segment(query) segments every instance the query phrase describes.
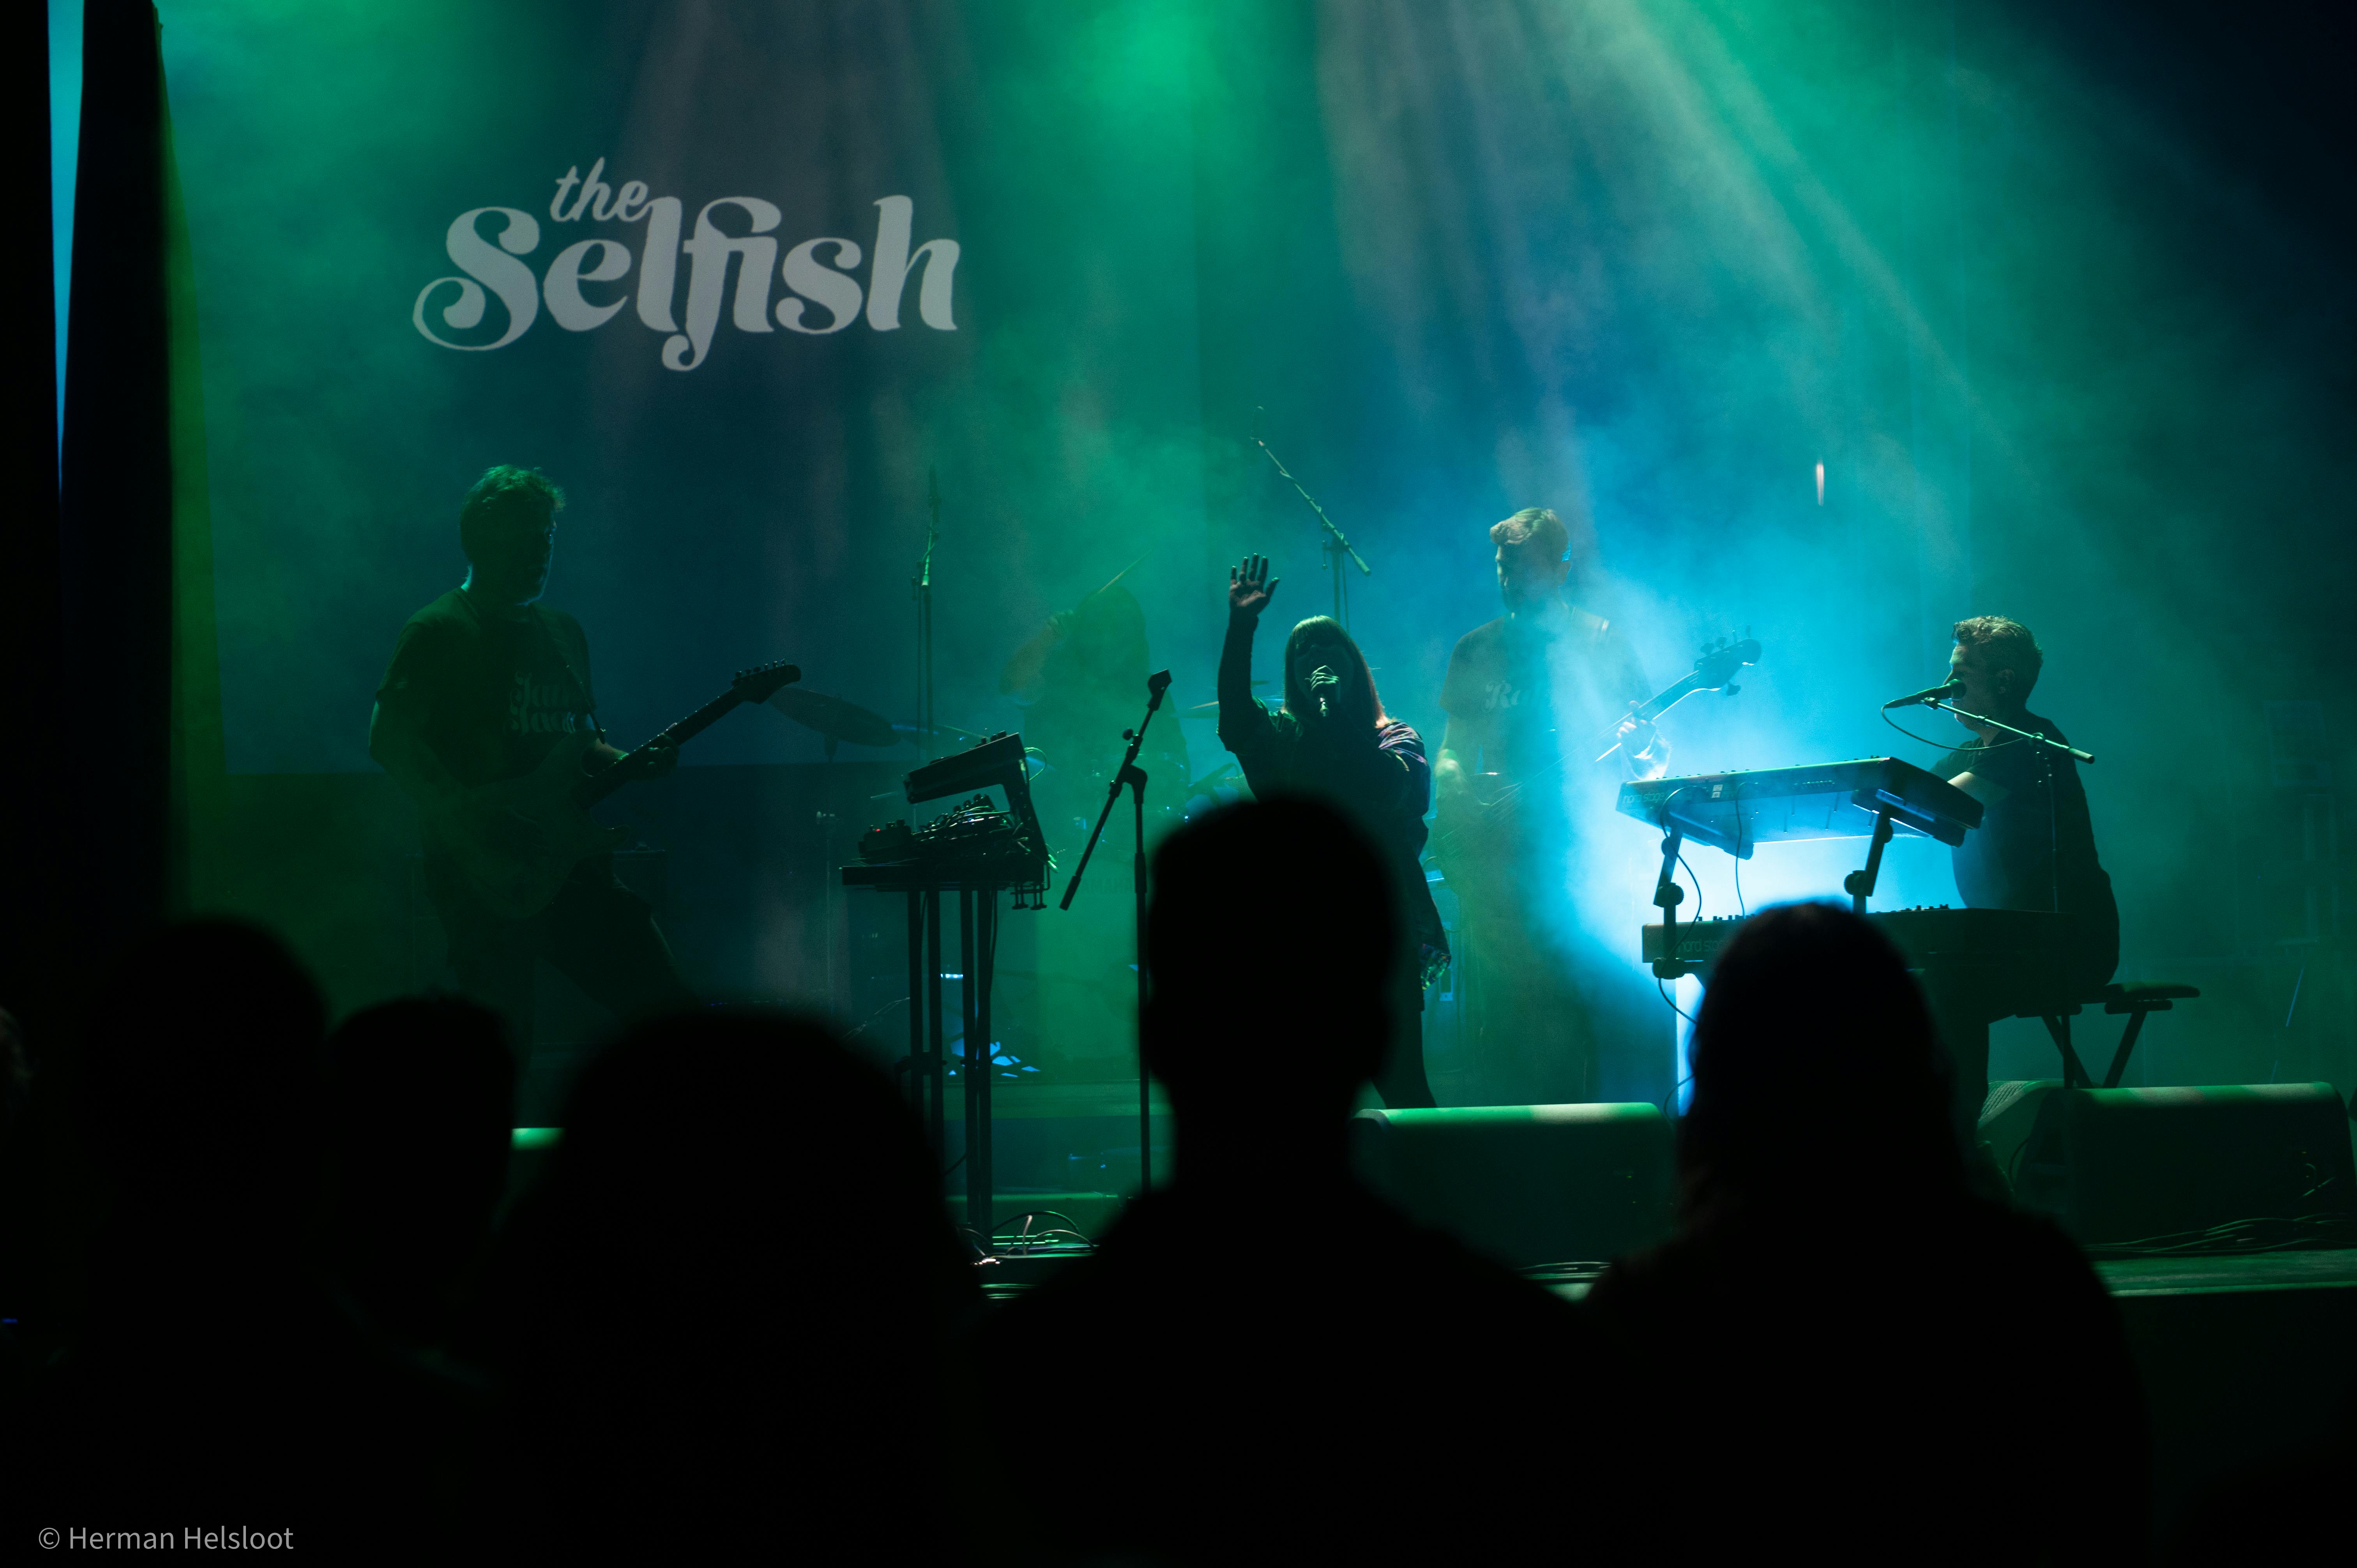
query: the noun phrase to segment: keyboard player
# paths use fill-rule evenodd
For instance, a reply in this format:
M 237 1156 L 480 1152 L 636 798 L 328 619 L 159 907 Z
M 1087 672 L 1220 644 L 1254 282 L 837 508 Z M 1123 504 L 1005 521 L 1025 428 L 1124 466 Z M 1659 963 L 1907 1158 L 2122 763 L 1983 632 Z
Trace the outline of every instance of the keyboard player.
M 1950 671 L 1964 688 L 1949 700 L 1975 737 L 1948 754 L 1935 770 L 1984 806 L 1983 822 L 1953 853 L 1958 895 L 1967 907 L 2056 912 L 2068 920 L 2064 983 L 2080 998 L 2110 981 L 2118 958 L 2118 915 L 2110 879 L 2099 863 L 2086 796 L 2072 758 L 1964 718 L 1967 713 L 2064 741 L 2061 727 L 2026 706 L 2042 669 L 2042 652 L 2029 628 L 2006 617 L 1982 616 L 1955 622 Z M 1958 1005 L 2000 1017 L 2018 1010 L 2018 999 L 1996 997 L 1975 1009 L 1964 999 L 1935 999 L 1957 1069 L 1959 1109 L 1975 1119 L 1986 1090 L 1987 1017 L 1972 1026 L 1954 1016 Z

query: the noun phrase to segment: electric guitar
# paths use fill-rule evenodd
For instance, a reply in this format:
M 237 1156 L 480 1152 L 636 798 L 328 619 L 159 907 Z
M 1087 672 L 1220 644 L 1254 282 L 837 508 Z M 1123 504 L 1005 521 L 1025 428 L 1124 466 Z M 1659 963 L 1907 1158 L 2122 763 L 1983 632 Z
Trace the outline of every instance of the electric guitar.
M 1500 851 L 1512 853 L 1517 845 L 1512 832 L 1525 791 L 1559 779 L 1576 750 L 1583 757 L 1601 747 L 1592 763 L 1601 765 L 1622 749 L 1617 732 L 1625 718 L 1616 718 L 1585 747 L 1563 746 L 1555 759 L 1523 776 L 1512 779 L 1497 773 L 1476 775 L 1466 794 L 1449 803 L 1431 837 L 1433 857 L 1447 870 Z M 1732 695 L 1740 689 L 1731 682 L 1742 669 L 1758 663 L 1763 651 L 1756 639 L 1706 644 L 1691 671 L 1659 693 L 1632 708 L 1628 715 L 1648 725 L 1695 693 L 1722 690 Z
M 583 773 L 584 757 L 598 737 L 587 731 L 562 736 L 533 772 L 468 789 L 435 823 L 476 898 L 504 919 L 524 919 L 547 907 L 580 860 L 618 846 L 630 831 L 600 825 L 587 815 L 588 809 L 647 772 L 653 747 L 677 746 L 696 736 L 740 703 L 765 702 L 776 691 L 799 680 L 799 668 L 780 661 L 737 672 L 725 692 L 594 775 Z

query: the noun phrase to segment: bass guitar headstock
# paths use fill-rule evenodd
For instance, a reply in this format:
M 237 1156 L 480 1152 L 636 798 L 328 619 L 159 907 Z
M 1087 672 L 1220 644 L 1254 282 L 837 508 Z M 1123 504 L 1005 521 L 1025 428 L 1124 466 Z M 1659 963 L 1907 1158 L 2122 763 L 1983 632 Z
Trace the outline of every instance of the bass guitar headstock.
M 1761 646 L 1758 640 L 1748 637 L 1739 640 L 1722 639 L 1706 645 L 1695 661 L 1689 690 L 1722 690 L 1731 696 L 1740 690 L 1731 682 L 1743 668 L 1758 664 L 1761 656 Z
M 802 678 L 800 669 L 791 663 L 778 661 L 738 671 L 731 679 L 731 693 L 743 703 L 754 704 L 764 703 L 780 689 L 796 682 Z

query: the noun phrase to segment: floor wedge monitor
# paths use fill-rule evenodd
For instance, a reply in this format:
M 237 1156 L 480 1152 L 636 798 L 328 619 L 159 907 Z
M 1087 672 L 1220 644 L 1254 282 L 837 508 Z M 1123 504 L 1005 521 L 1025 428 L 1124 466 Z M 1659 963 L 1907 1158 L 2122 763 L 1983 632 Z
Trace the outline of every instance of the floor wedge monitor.
M 1361 1176 L 1419 1222 L 1453 1234 L 1470 1248 L 1510 1266 L 1607 1260 L 1661 1240 L 1668 1233 L 1674 1187 L 1672 1124 L 1653 1104 L 1583 1103 L 1361 1112 L 1352 1125 L 1354 1162 Z
M 2017 1203 L 2052 1215 L 2074 1238 L 2090 1246 L 2198 1249 L 2212 1245 L 2357 1244 L 2357 1219 L 2350 1124 L 2343 1103 L 2331 1084 L 2320 1083 L 2066 1090 L 2044 1094 L 2011 1170 Z

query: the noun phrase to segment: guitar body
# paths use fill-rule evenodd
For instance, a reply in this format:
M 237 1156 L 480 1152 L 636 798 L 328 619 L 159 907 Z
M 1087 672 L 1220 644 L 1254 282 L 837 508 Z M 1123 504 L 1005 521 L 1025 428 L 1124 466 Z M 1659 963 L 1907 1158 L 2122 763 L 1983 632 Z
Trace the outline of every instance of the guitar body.
M 488 909 L 508 920 L 529 918 L 546 908 L 582 859 L 612 849 L 628 836 L 626 830 L 607 828 L 596 822 L 576 799 L 583 779 L 582 760 L 597 737 L 587 732 L 561 736 L 539 767 L 530 773 L 468 790 L 458 809 L 436 824 L 471 892 Z
M 629 837 L 628 830 L 601 826 L 588 815 L 588 808 L 623 784 L 646 774 L 648 759 L 658 746 L 675 748 L 745 702 L 760 703 L 801 677 L 798 667 L 779 661 L 737 672 L 726 691 L 594 777 L 584 776 L 583 760 L 598 737 L 587 731 L 562 736 L 533 772 L 471 789 L 435 824 L 474 896 L 489 909 L 510 921 L 528 918 L 548 907 L 579 862 L 613 849 Z
M 1452 883 L 1464 884 L 1514 860 L 1522 844 L 1518 789 L 1499 773 L 1469 774 L 1464 790 L 1441 802 L 1431 843 L 1432 858 Z

